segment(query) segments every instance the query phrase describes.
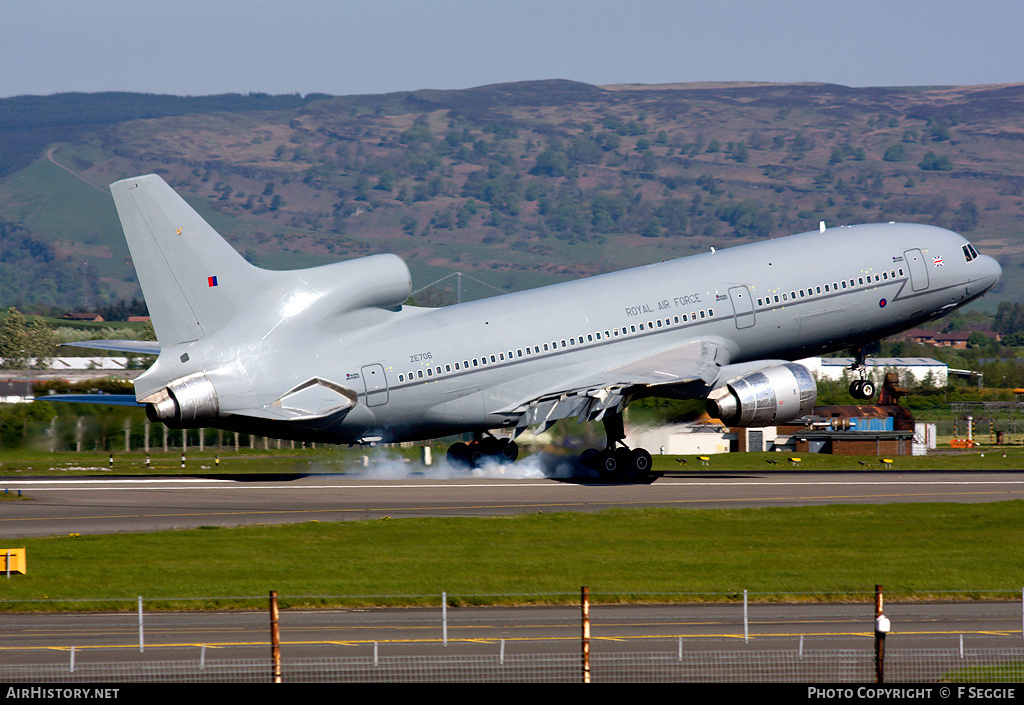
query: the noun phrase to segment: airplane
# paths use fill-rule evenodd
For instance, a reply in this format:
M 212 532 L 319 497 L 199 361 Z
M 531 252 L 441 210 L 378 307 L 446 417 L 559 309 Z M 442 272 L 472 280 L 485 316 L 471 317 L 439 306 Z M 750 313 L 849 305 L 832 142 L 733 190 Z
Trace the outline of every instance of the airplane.
M 52 395 L 43 400 L 143 405 L 150 420 L 175 428 L 211 427 L 291 440 L 354 444 L 417 441 L 471 433 L 473 441 L 452 443 L 448 460 L 472 466 L 491 458 L 514 462 L 519 452 L 515 439 L 528 428 L 546 429 L 560 419 L 603 422 L 606 446 L 585 451 L 580 460 L 610 479 L 650 474 L 650 452 L 625 446 L 623 413 L 629 402 L 646 397 L 706 398 L 708 413 L 730 426 L 773 426 L 810 414 L 817 398 L 816 381 L 798 359 L 844 349 L 855 351 L 853 395 L 866 400 L 875 392 L 863 369 L 865 345 L 946 314 L 992 290 L 1002 274 L 999 264 L 953 231 L 926 225 L 888 223 L 833 227 L 710 252 L 573 281 L 440 308 L 410 306 L 411 276 L 406 264 L 396 255 L 382 254 L 300 270 L 270 271 L 250 264 L 156 174 L 117 181 L 110 187 L 158 341 L 86 341 L 75 345 L 159 356 L 134 382 L 135 395 Z

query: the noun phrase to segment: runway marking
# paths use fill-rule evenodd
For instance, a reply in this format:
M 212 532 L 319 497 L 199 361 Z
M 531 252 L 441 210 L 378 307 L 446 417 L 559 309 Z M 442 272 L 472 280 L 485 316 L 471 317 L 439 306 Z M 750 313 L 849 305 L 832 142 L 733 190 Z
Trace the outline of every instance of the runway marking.
M 856 638 L 873 639 L 874 631 L 838 631 L 834 632 L 797 632 L 754 634 L 733 633 L 628 635 L 602 636 L 591 635 L 591 641 L 615 642 L 642 641 L 656 639 L 685 639 L 689 641 L 710 639 L 759 640 L 791 639 L 800 637 L 817 638 Z M 445 639 L 439 637 L 429 638 L 357 639 L 351 640 L 326 639 L 322 640 L 281 640 L 281 646 L 315 646 L 322 645 L 353 646 L 379 644 L 443 644 Z M 578 633 L 563 636 L 523 637 L 448 637 L 447 643 L 488 644 L 507 643 L 580 641 Z M 199 648 L 265 647 L 266 640 L 229 642 L 192 642 L 146 643 L 146 648 Z M 899 636 L 948 636 L 971 635 L 1002 637 L 1017 637 L 1020 631 L 952 631 L 900 631 Z M 71 646 L 16 646 L 0 645 L 0 651 L 70 651 Z M 75 650 L 96 649 L 138 649 L 138 643 L 125 644 L 75 645 Z

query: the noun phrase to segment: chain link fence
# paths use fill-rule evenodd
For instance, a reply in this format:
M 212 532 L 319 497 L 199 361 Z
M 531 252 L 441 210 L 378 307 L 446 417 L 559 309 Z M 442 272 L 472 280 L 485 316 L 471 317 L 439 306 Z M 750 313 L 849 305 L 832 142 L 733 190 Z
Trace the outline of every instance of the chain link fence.
M 824 650 L 820 651 L 751 651 L 745 652 L 705 651 L 592 654 L 586 679 L 591 682 L 786 683 L 875 683 L 875 656 L 868 650 Z M 514 682 L 549 683 L 583 682 L 585 678 L 581 654 L 555 653 L 505 656 L 470 654 L 434 656 L 321 658 L 283 659 L 279 679 L 285 683 L 349 682 L 354 683 L 477 683 Z M 253 659 L 88 663 L 70 669 L 67 665 L 0 665 L 0 682 L 14 683 L 270 683 L 276 678 L 272 659 Z M 962 652 L 955 650 L 909 650 L 890 653 L 886 660 L 886 682 L 898 683 L 1011 683 L 1024 681 L 1024 649 L 985 649 Z

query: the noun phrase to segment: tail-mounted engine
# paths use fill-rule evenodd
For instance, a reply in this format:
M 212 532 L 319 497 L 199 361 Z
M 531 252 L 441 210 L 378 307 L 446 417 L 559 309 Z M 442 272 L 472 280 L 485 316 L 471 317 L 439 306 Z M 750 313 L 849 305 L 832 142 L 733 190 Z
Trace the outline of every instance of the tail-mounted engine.
M 198 428 L 206 425 L 217 416 L 219 409 L 218 396 L 212 383 L 204 373 L 200 372 L 173 381 L 165 388 L 141 400 L 146 406 L 147 417 L 154 422 L 162 422 L 172 428 Z
M 806 367 L 796 363 L 786 363 L 743 375 L 714 390 L 708 397 L 707 410 L 710 416 L 720 419 L 729 426 L 748 427 L 761 427 L 783 424 L 812 412 L 817 396 L 816 382 Z

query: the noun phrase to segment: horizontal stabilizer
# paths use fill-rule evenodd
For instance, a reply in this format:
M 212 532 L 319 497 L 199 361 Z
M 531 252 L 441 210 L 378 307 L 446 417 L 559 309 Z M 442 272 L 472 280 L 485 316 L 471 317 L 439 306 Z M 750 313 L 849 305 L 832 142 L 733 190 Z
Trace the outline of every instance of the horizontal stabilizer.
M 160 343 L 156 341 L 124 340 L 94 340 L 90 341 L 86 341 L 62 343 L 61 347 L 68 346 L 140 354 L 153 354 L 155 355 L 160 353 Z
M 137 402 L 134 394 L 52 394 L 34 398 L 37 401 L 94 404 L 141 407 L 146 405 Z

